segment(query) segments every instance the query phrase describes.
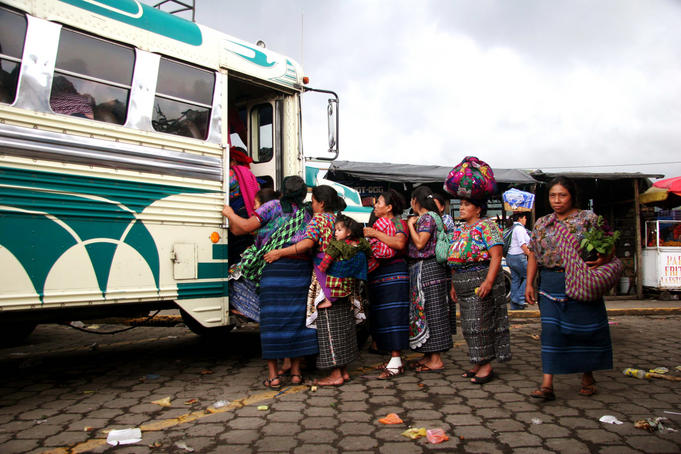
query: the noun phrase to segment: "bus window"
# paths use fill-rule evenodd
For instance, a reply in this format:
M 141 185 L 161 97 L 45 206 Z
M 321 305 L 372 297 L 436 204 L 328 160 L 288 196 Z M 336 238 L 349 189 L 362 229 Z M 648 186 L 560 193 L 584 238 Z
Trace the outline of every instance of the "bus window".
M 261 104 L 251 108 L 251 141 L 252 157 L 255 162 L 266 162 L 271 160 L 273 156 L 273 110 L 271 104 Z
M 152 123 L 154 130 L 199 139 L 206 139 L 208 133 L 215 76 L 212 72 L 170 60 L 162 57 L 160 61 Z
M 131 48 L 63 28 L 61 32 L 50 98 L 50 105 L 53 111 L 57 113 L 93 119 L 121 125 L 125 123 L 134 63 L 134 52 Z
M 19 70 L 24 45 L 24 41 L 26 33 L 26 18 L 24 16 L 0 7 L 0 102 L 10 104 L 15 101 Z

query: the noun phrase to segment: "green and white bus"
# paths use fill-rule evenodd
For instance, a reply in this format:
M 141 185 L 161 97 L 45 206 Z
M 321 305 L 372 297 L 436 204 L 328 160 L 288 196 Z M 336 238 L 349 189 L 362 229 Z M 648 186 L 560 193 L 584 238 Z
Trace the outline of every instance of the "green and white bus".
M 301 137 L 301 94 L 306 91 L 301 67 L 292 59 L 153 8 L 136 0 L 0 0 L 0 328 L 6 339 L 26 335 L 39 323 L 143 313 L 155 308 L 180 308 L 194 330 L 229 326 L 227 230 L 221 210 L 228 197 L 229 144 L 245 147 L 253 159 L 252 172 L 279 187 L 284 175 L 303 174 L 305 165 Z M 337 98 L 330 101 L 330 143 L 337 143 Z

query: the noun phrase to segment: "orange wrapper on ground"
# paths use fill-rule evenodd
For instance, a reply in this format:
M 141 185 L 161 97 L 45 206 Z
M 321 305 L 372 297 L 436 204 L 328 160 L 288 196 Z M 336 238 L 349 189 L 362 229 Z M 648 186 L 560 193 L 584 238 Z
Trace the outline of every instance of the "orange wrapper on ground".
M 380 423 L 385 424 L 399 424 L 403 423 L 403 421 L 398 415 L 394 413 L 390 413 L 385 417 L 378 420 Z
M 414 440 L 422 437 L 427 436 L 427 432 L 425 428 L 412 428 L 405 430 L 401 435 Z
M 443 429 L 438 428 L 427 430 L 426 436 L 429 442 L 434 444 L 438 444 L 449 440 L 449 437 L 445 434 Z

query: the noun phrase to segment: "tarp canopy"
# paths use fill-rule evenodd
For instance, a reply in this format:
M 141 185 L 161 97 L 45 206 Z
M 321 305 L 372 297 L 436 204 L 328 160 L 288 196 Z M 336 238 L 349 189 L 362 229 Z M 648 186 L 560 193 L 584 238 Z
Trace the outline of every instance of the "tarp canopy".
M 425 183 L 442 183 L 452 169 L 451 167 L 428 165 L 419 165 L 384 163 L 375 163 L 351 161 L 334 161 L 328 169 L 331 174 L 343 173 L 356 178 L 371 181 L 383 181 L 420 184 Z M 516 169 L 501 169 L 493 168 L 495 178 L 498 183 L 529 184 L 538 182 L 526 172 Z

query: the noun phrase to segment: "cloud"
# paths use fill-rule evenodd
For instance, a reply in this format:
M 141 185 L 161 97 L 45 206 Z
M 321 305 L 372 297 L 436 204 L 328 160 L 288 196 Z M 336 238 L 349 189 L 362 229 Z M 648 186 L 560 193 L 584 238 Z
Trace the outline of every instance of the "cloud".
M 496 166 L 540 168 L 678 161 L 681 138 L 681 56 L 677 51 L 681 36 L 681 3 L 665 0 L 619 0 L 552 2 L 537 0 L 403 1 L 265 1 L 230 4 L 228 9 L 219 1 L 203 0 L 197 4 L 199 22 L 249 41 L 266 40 L 268 47 L 301 61 L 313 87 L 336 90 L 341 97 L 340 159 L 452 165 L 465 155 L 476 154 Z M 304 95 L 304 139 L 307 155 L 319 155 L 326 147 L 325 97 L 308 93 Z M 671 176 L 681 174 L 681 164 L 619 168 L 595 167 L 591 170 L 661 172 Z

